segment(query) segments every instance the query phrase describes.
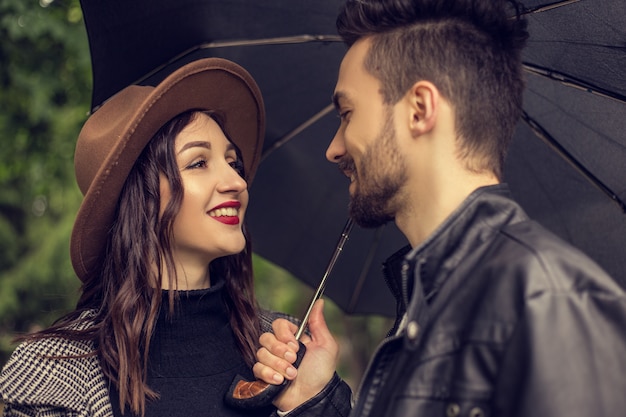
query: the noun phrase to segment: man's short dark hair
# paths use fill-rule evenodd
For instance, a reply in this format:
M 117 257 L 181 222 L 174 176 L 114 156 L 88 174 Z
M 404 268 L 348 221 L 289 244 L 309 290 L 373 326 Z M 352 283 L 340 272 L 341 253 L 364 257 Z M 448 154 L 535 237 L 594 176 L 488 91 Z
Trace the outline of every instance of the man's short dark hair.
M 519 17 L 519 6 L 512 0 L 347 0 L 337 20 L 338 33 L 349 46 L 363 37 L 371 37 L 372 43 L 365 61 L 365 69 L 381 81 L 384 101 L 390 104 L 396 103 L 416 81 L 425 80 L 432 82 L 455 109 L 457 133 L 461 139 L 459 151 L 468 169 L 476 171 L 490 170 L 500 178 L 506 152 L 521 112 L 524 85 L 521 61 L 521 51 L 527 40 L 526 22 Z

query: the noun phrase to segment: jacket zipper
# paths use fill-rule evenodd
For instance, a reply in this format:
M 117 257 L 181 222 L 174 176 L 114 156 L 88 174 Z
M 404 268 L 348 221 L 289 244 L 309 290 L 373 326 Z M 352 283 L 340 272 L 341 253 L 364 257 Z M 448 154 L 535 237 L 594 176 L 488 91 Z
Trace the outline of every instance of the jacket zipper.
M 367 401 L 360 401 L 360 398 L 365 395 L 364 399 L 368 399 L 369 395 L 374 401 L 376 398 L 376 394 L 371 394 L 371 387 L 367 391 L 369 392 L 363 392 L 366 380 L 372 382 L 369 376 L 375 365 L 377 365 L 379 361 L 377 359 L 384 346 L 403 337 L 402 332 L 406 323 L 406 318 L 404 317 L 397 323 L 397 329 L 395 329 L 395 334 L 389 335 L 378 344 L 372 356 L 372 360 L 368 364 L 358 387 L 357 394 L 354 400 L 356 404 L 359 404 L 359 409 L 353 410 L 353 414 L 356 410 L 356 415 L 364 417 L 368 415 L 362 415 L 364 405 Z M 404 316 L 408 313 L 408 272 L 410 268 L 409 260 L 404 259 L 401 270 L 402 286 L 402 295 L 405 308 Z M 384 372 L 391 372 L 388 364 L 388 369 Z M 387 272 L 384 273 L 386 280 L 387 278 Z

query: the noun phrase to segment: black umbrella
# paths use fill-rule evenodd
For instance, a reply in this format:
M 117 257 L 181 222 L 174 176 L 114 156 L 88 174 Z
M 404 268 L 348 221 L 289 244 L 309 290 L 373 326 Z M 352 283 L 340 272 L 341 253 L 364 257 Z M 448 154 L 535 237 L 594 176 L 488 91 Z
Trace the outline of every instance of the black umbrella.
M 329 103 L 339 65 L 346 48 L 336 37 L 334 22 L 341 0 L 298 2 L 292 0 L 166 1 L 81 0 L 91 49 L 94 76 L 93 109 L 130 83 L 153 84 L 184 63 L 207 55 L 232 59 L 250 70 L 265 96 L 268 127 L 263 159 L 253 185 L 248 219 L 256 252 L 316 287 L 347 217 L 347 181 L 323 155 L 339 123 Z M 556 233 L 585 251 L 626 286 L 626 217 L 623 203 L 626 199 L 626 81 L 626 11 L 621 0 L 589 0 L 552 2 L 526 1 L 531 37 L 525 57 L 528 80 L 524 122 L 519 125 L 504 173 L 516 197 L 532 216 Z M 379 272 L 382 260 L 407 242 L 392 224 L 373 231 L 354 228 L 325 291 L 346 312 L 394 315 L 394 304 Z

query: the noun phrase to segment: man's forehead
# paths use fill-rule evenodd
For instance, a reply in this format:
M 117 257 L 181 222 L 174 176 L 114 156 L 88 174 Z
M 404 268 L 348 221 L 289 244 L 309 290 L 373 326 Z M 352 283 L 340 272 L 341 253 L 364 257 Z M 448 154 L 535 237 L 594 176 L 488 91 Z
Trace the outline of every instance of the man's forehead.
M 339 70 L 338 78 L 335 89 L 335 94 L 340 93 L 344 99 L 347 94 L 346 87 L 350 85 L 354 82 L 354 77 L 361 73 L 366 73 L 364 66 L 364 62 L 369 46 L 369 39 L 367 38 L 358 41 L 349 48 L 344 57 L 341 63 Z
M 333 96 L 333 101 L 335 105 L 340 104 L 348 104 L 353 101 L 365 91 L 375 88 L 381 94 L 380 88 L 381 84 L 380 80 L 367 70 L 365 66 L 365 62 L 371 43 L 371 38 L 362 38 L 353 44 L 347 52 L 342 61 L 339 72 Z
M 344 57 L 341 64 L 340 71 L 341 68 L 350 67 L 357 65 L 362 66 L 366 57 L 368 52 L 371 45 L 371 38 L 367 37 L 358 40 L 349 48 Z

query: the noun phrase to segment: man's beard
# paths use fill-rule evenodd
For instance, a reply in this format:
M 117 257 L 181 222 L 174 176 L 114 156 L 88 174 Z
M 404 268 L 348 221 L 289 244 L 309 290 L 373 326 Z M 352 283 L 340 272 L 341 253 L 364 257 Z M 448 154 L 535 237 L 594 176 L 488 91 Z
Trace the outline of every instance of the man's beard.
M 385 123 L 378 136 L 364 154 L 359 166 L 356 186 L 349 205 L 349 213 L 356 223 L 365 228 L 375 228 L 395 219 L 395 206 L 398 202 L 394 200 L 407 178 L 406 165 L 406 160 L 399 150 L 391 112 L 389 111 L 386 116 Z M 339 168 L 351 168 L 356 175 L 354 160 L 350 157 L 340 162 Z

